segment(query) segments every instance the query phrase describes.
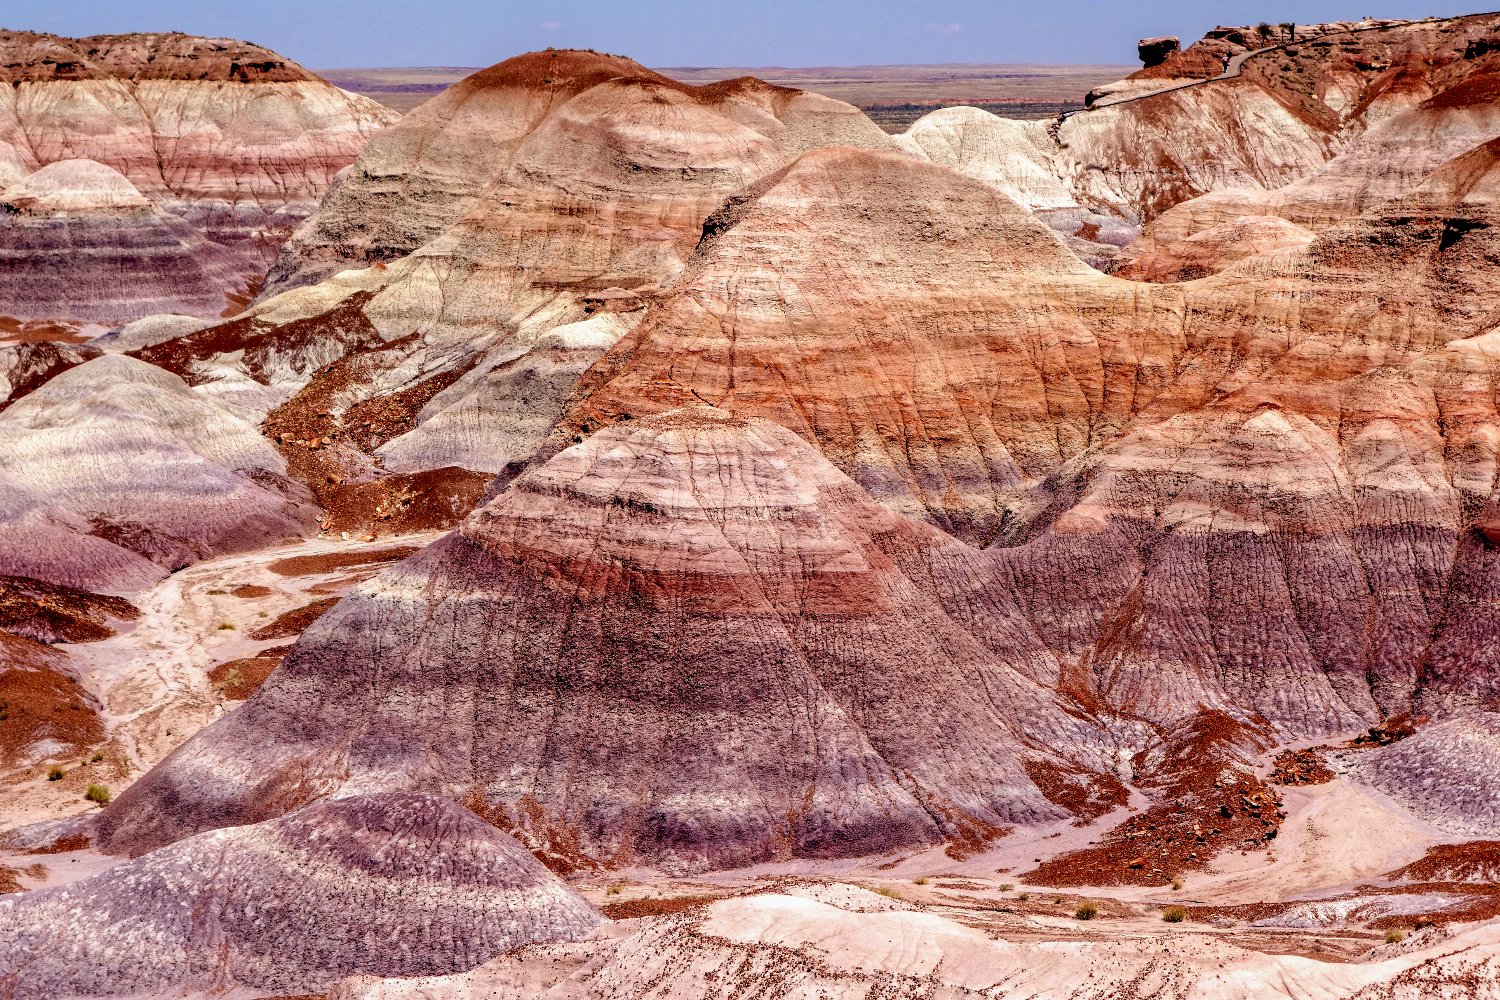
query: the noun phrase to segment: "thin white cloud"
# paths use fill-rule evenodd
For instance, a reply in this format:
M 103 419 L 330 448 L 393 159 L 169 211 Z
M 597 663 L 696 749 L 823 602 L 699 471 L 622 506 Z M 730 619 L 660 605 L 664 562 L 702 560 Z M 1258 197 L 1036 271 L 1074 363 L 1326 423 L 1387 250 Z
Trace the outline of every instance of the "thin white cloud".
M 957 34 L 964 31 L 964 26 L 960 23 L 931 23 L 926 25 L 927 30 L 935 33 L 944 34 Z
M 537 25 L 541 30 L 554 31 L 559 30 L 562 26 L 560 21 L 554 20 L 550 20 Z

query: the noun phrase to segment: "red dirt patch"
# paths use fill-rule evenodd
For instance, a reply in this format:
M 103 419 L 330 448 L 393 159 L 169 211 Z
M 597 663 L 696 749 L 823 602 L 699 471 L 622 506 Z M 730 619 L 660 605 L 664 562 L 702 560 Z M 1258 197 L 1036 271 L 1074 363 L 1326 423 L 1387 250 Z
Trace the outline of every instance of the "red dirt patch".
M 292 476 L 309 487 L 328 513 L 320 526 L 324 532 L 344 532 L 358 536 L 378 536 L 453 526 L 472 509 L 492 477 L 464 469 L 448 468 L 413 474 L 386 473 L 370 455 L 382 444 L 414 428 L 417 414 L 435 395 L 453 384 L 480 360 L 477 355 L 431 373 L 398 391 L 376 396 L 363 396 L 377 377 L 405 360 L 417 334 L 400 340 L 362 345 L 315 372 L 303 390 L 268 415 L 261 429 L 278 446 Z
M 1080 769 L 1070 769 L 1054 761 L 1028 760 L 1024 764 L 1027 775 L 1048 800 L 1068 810 L 1076 816 L 1075 825 L 1085 825 L 1116 808 L 1124 806 L 1129 802 L 1129 790 L 1113 775 L 1100 775 Z
M 96 594 L 23 577 L 0 576 L 0 630 L 42 643 L 99 641 L 117 633 L 105 623 L 109 618 L 134 621 L 141 614 L 136 607 L 122 598 Z
M 371 567 L 361 572 L 354 572 L 327 580 L 306 588 L 306 593 L 310 595 L 330 595 L 343 596 L 355 585 L 371 578 L 378 572 L 378 567 Z
M 30 865 L 25 868 L 17 868 L 0 864 L 0 894 L 16 893 L 26 891 L 19 879 L 22 876 L 38 881 L 46 878 L 46 868 L 39 864 Z
M 92 843 L 91 838 L 84 834 L 70 834 L 59 837 L 43 846 L 23 850 L 19 853 L 34 855 L 46 855 L 72 852 L 88 848 Z
M 243 364 L 251 377 L 260 378 L 275 358 L 291 358 L 294 371 L 298 369 L 297 360 L 314 356 L 313 349 L 332 343 L 346 351 L 381 345 L 380 336 L 363 314 L 362 307 L 373 295 L 368 292 L 356 292 L 327 312 L 310 318 L 273 326 L 251 317 L 230 321 L 129 353 L 142 360 L 175 373 L 193 385 L 204 380 L 196 364 L 219 355 L 243 351 Z
M 1336 774 L 1327 767 L 1319 747 L 1297 751 L 1284 751 L 1274 759 L 1271 780 L 1275 785 L 1294 786 L 1322 784 L 1333 780 Z
M 207 675 L 222 696 L 229 700 L 245 700 L 257 690 L 281 662 L 284 656 L 262 655 L 228 661 L 215 666 Z
M 261 641 L 298 636 L 308 627 L 334 607 L 340 599 L 336 597 L 322 599 L 284 613 L 266 625 L 249 634 L 249 638 L 256 641 Z
M 225 306 L 219 318 L 228 319 L 244 311 L 260 293 L 265 283 L 265 276 L 261 274 L 246 275 L 244 286 L 239 289 L 225 292 Z M 284 243 L 289 236 L 289 231 L 277 244 Z
M 244 599 L 250 599 L 268 596 L 275 592 L 271 588 L 259 585 L 246 585 L 238 585 L 229 592 L 233 597 Z
M 602 913 L 611 920 L 618 920 L 665 915 L 682 912 L 712 902 L 721 897 L 709 895 L 696 895 L 671 898 L 645 898 L 606 904 L 600 908 Z
M 417 473 L 387 475 L 366 483 L 346 484 L 320 497 L 328 511 L 321 527 L 328 533 L 347 533 L 353 537 L 371 538 L 446 529 L 455 526 L 474 509 L 492 481 L 493 476 L 457 467 L 445 467 Z
M 8 393 L 0 397 L 0 411 L 37 389 L 58 375 L 101 354 L 98 349 L 72 344 L 61 346 L 57 343 L 48 341 L 22 341 L 19 346 L 7 343 L 0 336 L 0 347 L 8 347 L 19 356 L 14 359 L 7 377 L 9 384 Z
M 104 728 L 96 707 L 78 684 L 59 669 L 65 658 L 61 653 L 31 640 L 0 632 L 0 759 L 11 766 L 24 758 L 38 742 L 53 740 L 75 755 L 100 744 L 104 738 Z
M 1426 101 L 1422 106 L 1425 109 L 1456 109 L 1491 105 L 1500 100 L 1500 75 L 1493 72 L 1482 72 L 1442 91 Z
M 295 557 L 279 560 L 269 565 L 268 570 L 285 577 L 320 575 L 355 566 L 367 566 L 398 561 L 420 551 L 418 546 L 394 546 L 380 549 L 361 549 Z
M 43 320 L 21 320 L 6 316 L 0 316 L 0 345 L 53 342 L 76 345 L 86 342 L 91 337 L 81 332 L 77 326 Z
M 1206 869 L 1210 860 L 1223 850 L 1259 848 L 1276 836 L 1284 814 L 1278 794 L 1254 775 L 1249 758 L 1265 750 L 1268 741 L 1264 725 L 1243 723 L 1215 710 L 1201 713 L 1191 724 L 1167 735 L 1160 746 L 1137 754 L 1134 763 L 1142 786 L 1158 803 L 1109 831 L 1098 845 L 1061 855 L 1020 877 L 1027 883 L 1054 886 L 1099 885 L 1162 885 L 1185 871 Z
M 1446 907 L 1428 911 L 1377 916 L 1363 922 L 1366 927 L 1377 930 L 1401 930 L 1493 919 L 1500 915 L 1500 884 L 1436 881 L 1389 887 L 1359 885 L 1354 890 L 1319 901 L 1335 902 L 1353 900 L 1376 900 L 1381 897 L 1435 894 L 1461 897 Z M 1226 918 L 1247 922 L 1275 919 L 1308 901 L 1286 901 L 1228 906 L 1199 905 L 1186 907 L 1191 919 L 1203 921 Z M 1351 923 L 1361 923 L 1357 915 Z
M 1442 845 L 1431 848 L 1421 859 L 1387 874 L 1389 878 L 1431 882 L 1500 882 L 1500 841 L 1475 841 L 1470 843 Z

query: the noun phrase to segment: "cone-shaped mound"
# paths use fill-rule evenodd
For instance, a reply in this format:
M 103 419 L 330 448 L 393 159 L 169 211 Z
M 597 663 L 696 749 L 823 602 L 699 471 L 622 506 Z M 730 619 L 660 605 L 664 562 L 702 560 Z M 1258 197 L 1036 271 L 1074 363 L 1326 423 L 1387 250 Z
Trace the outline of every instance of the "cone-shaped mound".
M 245 549 L 307 532 L 314 516 L 284 477 L 285 464 L 255 427 L 195 393 L 177 376 L 131 357 L 106 355 L 66 370 L 0 414 L 0 482 L 8 486 L 0 501 L 0 572 L 88 589 L 113 590 L 155 577 L 212 554 Z M 92 549 L 113 549 L 113 557 Z
M 806 154 L 708 219 L 696 257 L 655 311 L 581 379 L 562 433 L 579 436 L 626 413 L 640 415 L 700 401 L 775 421 L 803 435 L 878 499 L 970 541 L 988 542 L 1004 523 L 1008 492 L 1030 478 L 1044 478 L 1128 419 L 1137 393 L 1148 393 L 1163 374 L 1155 359 L 1171 356 L 1171 295 L 1109 279 L 1080 262 L 1030 213 L 994 189 L 950 170 L 895 153 L 827 148 Z
M 4 192 L 5 203 L 16 210 L 40 214 L 74 211 L 98 211 L 147 209 L 151 204 L 124 175 L 110 167 L 88 159 L 69 159 L 48 164 Z
M 883 509 L 797 436 L 776 425 L 697 407 L 611 428 L 525 475 L 449 537 L 361 588 L 312 628 L 254 698 L 190 742 L 121 797 L 102 818 L 101 841 L 109 851 L 139 852 L 210 827 L 259 819 L 342 786 L 439 789 L 525 832 L 538 846 L 579 863 L 666 860 L 693 865 L 732 864 L 774 857 L 852 855 L 949 839 L 979 842 L 1011 823 L 1060 816 L 1022 769 L 1023 733 L 1037 755 L 1077 745 L 1086 728 L 1059 709 L 1050 690 L 1057 672 L 1002 591 L 989 587 L 980 554 L 935 529 Z
M 894 142 L 852 105 L 747 78 L 696 87 L 676 82 L 627 58 L 579 50 L 549 50 L 519 55 L 469 76 L 371 139 L 351 171 L 285 247 L 267 280 L 265 296 L 318 281 L 342 269 L 397 260 L 433 241 L 463 219 L 469 224 L 458 240 L 472 241 L 487 229 L 516 227 L 509 217 L 530 218 L 528 240 L 493 257 L 496 262 L 541 272 L 549 264 L 598 277 L 600 261 L 627 256 L 640 244 L 660 258 L 686 236 L 689 251 L 702 219 L 729 193 L 811 147 L 838 144 L 890 148 Z M 593 286 L 652 284 L 664 276 L 644 252 L 642 260 Z M 629 203 L 649 195 L 659 203 L 636 216 Z M 545 275 L 554 284 L 578 280 L 580 274 Z M 627 205 L 623 219 L 611 216 L 620 201 Z
M 222 310 L 226 292 L 242 284 L 247 265 L 227 248 L 205 237 L 188 221 L 158 208 L 115 168 L 89 159 L 69 159 L 50 163 L 0 192 L 0 265 L 11 277 L 0 289 L 0 314 L 22 316 L 131 317 L 167 308 L 213 316 Z
M 75 883 L 0 900 L 0 975 L 14 1000 L 76 996 L 132 995 L 174 987 L 188 989 L 248 987 L 283 993 L 325 988 L 348 974 L 419 975 L 461 971 L 524 944 L 578 939 L 598 925 L 599 915 L 510 837 L 446 799 L 402 792 L 322 801 L 270 822 L 204 834 Z
M 169 33 L 98 36 L 80 39 L 0 30 L 0 273 L 0 317 L 114 324 L 169 310 L 212 318 L 243 303 L 243 294 L 260 278 L 279 244 L 317 205 L 337 173 L 353 160 L 369 134 L 398 116 L 367 99 L 340 90 L 276 53 L 246 42 Z

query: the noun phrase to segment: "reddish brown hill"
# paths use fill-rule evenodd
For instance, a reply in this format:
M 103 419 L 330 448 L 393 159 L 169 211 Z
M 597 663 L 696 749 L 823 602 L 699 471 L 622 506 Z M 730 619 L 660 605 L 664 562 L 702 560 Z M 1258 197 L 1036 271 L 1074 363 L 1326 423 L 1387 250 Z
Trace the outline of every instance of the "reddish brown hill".
M 58 650 L 0 629 L 0 767 L 35 766 L 39 761 L 86 753 L 104 740 L 106 734 L 97 701 L 88 695 L 67 672 L 67 657 Z
M 789 856 L 844 856 L 949 840 L 973 848 L 1017 822 L 1063 815 L 1028 779 L 1022 760 L 1087 755 L 1096 736 L 1047 690 L 1057 676 L 1002 590 L 986 590 L 978 554 L 940 532 L 885 511 L 789 431 L 700 408 L 613 427 L 522 477 L 457 532 L 363 588 L 309 628 L 282 666 L 241 709 L 198 736 L 124 794 L 103 818 L 101 844 L 131 854 L 203 829 L 273 815 L 346 784 L 431 788 L 465 800 L 568 864 L 628 864 L 638 860 L 716 866 Z
M 192 381 L 223 380 L 262 415 L 293 469 L 331 510 L 325 529 L 362 534 L 452 522 L 469 509 L 490 478 L 529 460 L 555 420 L 578 374 L 642 317 L 652 296 L 680 270 L 701 235 L 703 221 L 732 194 L 812 146 L 840 143 L 887 146 L 890 139 L 852 106 L 745 78 L 699 88 L 679 84 L 623 58 L 578 51 L 551 51 L 520 56 L 474 75 L 376 139 L 312 221 L 287 247 L 262 303 L 248 315 L 142 352 Z M 348 265 L 362 266 L 311 287 L 294 287 Z
M 696 173 L 740 152 L 741 185 L 756 176 L 755 150 L 743 150 L 745 143 L 763 137 L 799 153 L 809 143 L 887 144 L 882 132 L 850 105 L 745 78 L 699 87 L 680 84 L 627 58 L 579 50 L 547 50 L 520 55 L 469 76 L 405 117 L 368 147 L 347 179 L 333 191 L 315 220 L 294 236 L 273 269 L 263 296 L 315 281 L 341 268 L 393 261 L 417 250 L 474 210 L 491 217 L 540 194 L 535 188 L 574 173 L 588 186 L 570 194 L 584 196 L 576 209 L 593 214 L 584 192 L 597 184 L 612 201 L 649 182 L 673 181 L 681 194 L 710 185 L 723 196 L 736 185 Z M 518 174 L 483 206 L 477 203 L 486 186 Z M 627 227 L 601 218 L 595 223 L 623 232 Z M 580 105 L 569 105 L 598 88 L 604 88 Z M 706 109 L 708 114 L 690 112 L 685 103 Z
M 1494 316 L 1483 290 L 1497 267 L 1487 149 L 1459 158 L 1414 195 L 1328 229 L 1312 240 L 1188 286 L 1144 286 L 1077 272 L 1044 230 L 988 189 L 931 166 L 874 153 L 811 153 L 715 221 L 691 268 L 650 317 L 583 378 L 557 443 L 693 399 L 783 422 L 818 447 L 880 500 L 969 538 L 996 542 L 1036 629 L 1082 700 L 1170 725 L 1201 706 L 1252 711 L 1297 733 L 1332 733 L 1426 704 L 1491 703 L 1498 677 L 1485 607 L 1494 588 L 1487 522 L 1493 501 Z
M 0 30 L 0 47 L 7 52 L 7 61 L 0 69 L 0 81 L 13 84 L 50 81 L 110 80 L 164 80 L 251 83 L 276 83 L 318 81 L 318 77 L 267 48 L 234 39 L 198 37 L 177 32 L 104 35 L 75 38 L 33 32 Z
M 1006 520 L 1010 490 L 1053 473 L 1081 450 L 1104 439 L 1153 393 L 1161 369 L 1141 362 L 1153 356 L 1166 364 L 1172 344 L 1148 332 L 1157 317 L 1164 326 L 1178 296 L 1131 292 L 1082 265 L 1032 216 L 988 186 L 907 156 L 852 150 L 813 152 L 729 204 L 707 222 L 696 259 L 668 299 L 582 379 L 556 438 L 560 443 L 622 418 L 700 401 L 777 421 L 811 441 L 878 499 L 972 541 L 990 542 Z M 1115 309 L 1128 296 L 1129 311 Z

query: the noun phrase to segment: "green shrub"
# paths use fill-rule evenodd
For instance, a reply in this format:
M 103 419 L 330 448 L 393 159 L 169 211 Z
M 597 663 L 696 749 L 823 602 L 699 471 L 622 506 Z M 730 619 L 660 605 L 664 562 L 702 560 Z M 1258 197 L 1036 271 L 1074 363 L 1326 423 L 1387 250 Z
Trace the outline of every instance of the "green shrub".
M 111 793 L 107 785 L 94 783 L 91 783 L 86 787 L 85 798 L 89 801 L 95 802 L 101 805 L 107 804 L 111 799 Z
M 104 760 L 104 754 L 101 752 L 96 752 L 89 758 L 89 763 L 98 763 Z
M 1385 937 L 1385 943 L 1390 944 L 1398 943 L 1404 940 L 1405 934 L 1399 930 L 1392 929 L 1386 932 Z
M 1083 920 L 1093 920 L 1098 914 L 1098 908 L 1093 902 L 1084 902 L 1077 907 L 1074 912 L 1075 919 Z
M 1163 912 L 1162 918 L 1165 922 L 1174 923 L 1179 923 L 1185 921 L 1188 912 L 1181 906 L 1168 906 Z
M 235 630 L 236 626 L 232 623 L 228 622 L 221 622 L 218 626 L 218 630 Z
M 49 781 L 60 781 L 64 776 L 64 772 L 59 768 L 53 768 L 48 772 L 47 779 Z

